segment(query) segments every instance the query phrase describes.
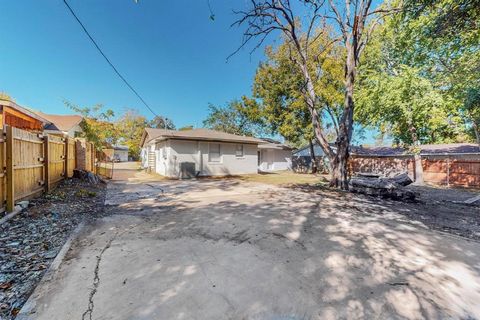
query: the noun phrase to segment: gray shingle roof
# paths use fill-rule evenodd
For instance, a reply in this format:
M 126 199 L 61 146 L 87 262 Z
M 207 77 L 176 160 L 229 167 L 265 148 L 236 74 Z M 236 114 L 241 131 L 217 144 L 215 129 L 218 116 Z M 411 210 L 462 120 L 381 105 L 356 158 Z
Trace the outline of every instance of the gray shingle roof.
M 154 139 L 161 140 L 173 139 L 196 140 L 216 141 L 233 142 L 250 143 L 257 144 L 264 143 L 263 140 L 252 137 L 238 135 L 202 128 L 182 131 L 150 128 L 146 128 L 145 131 L 147 133 L 146 142 L 148 142 Z
M 449 144 L 429 144 L 417 146 L 420 150 L 420 154 L 424 155 L 455 154 L 461 154 L 480 153 L 480 148 L 477 144 L 469 143 L 453 143 Z M 351 153 L 355 155 L 378 156 L 392 156 L 407 155 L 412 153 L 406 148 L 394 147 L 365 147 L 351 146 Z

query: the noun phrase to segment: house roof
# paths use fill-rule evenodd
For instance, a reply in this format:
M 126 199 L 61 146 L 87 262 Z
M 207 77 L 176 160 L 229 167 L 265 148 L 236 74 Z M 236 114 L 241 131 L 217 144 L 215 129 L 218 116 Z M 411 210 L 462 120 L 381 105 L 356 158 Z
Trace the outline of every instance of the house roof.
M 49 124 L 50 122 L 49 120 L 43 117 L 37 113 L 33 112 L 30 110 L 15 103 L 15 102 L 8 100 L 0 99 L 0 105 L 3 106 L 7 106 L 20 112 L 43 123 L 45 124 Z
M 45 114 L 41 112 L 37 112 L 40 116 L 46 119 L 50 122 L 44 129 L 48 130 L 69 131 L 70 129 L 79 124 L 80 124 L 83 119 L 83 117 L 79 115 L 59 115 Z
M 194 140 L 217 141 L 232 142 L 236 142 L 256 144 L 264 143 L 263 140 L 252 137 L 238 135 L 202 128 L 183 131 L 150 128 L 146 128 L 142 137 L 141 143 L 142 147 L 144 144 L 153 140 L 164 140 L 173 139 Z
M 449 144 L 427 144 L 418 146 L 421 155 L 435 155 L 458 154 L 480 154 L 480 148 L 477 144 L 469 143 L 453 143 Z M 412 155 L 412 152 L 406 148 L 383 146 L 379 147 L 350 146 L 351 155 L 362 156 L 375 156 L 379 157 L 404 156 Z M 310 156 L 309 146 L 307 146 L 298 150 L 293 154 L 296 156 Z M 314 151 L 317 156 L 323 155 L 323 151 L 318 144 L 313 145 L 315 149 Z
M 275 140 L 268 138 L 261 138 L 265 143 L 259 145 L 258 148 L 261 149 L 268 149 L 287 150 L 293 150 L 293 148 L 287 145 Z
M 480 154 L 480 148 L 477 144 L 469 143 L 452 143 L 450 144 L 430 144 L 422 145 L 418 146 L 421 155 L 431 155 L 454 154 Z M 373 147 L 351 146 L 351 153 L 355 155 L 374 156 L 395 156 L 408 155 L 412 153 L 406 148 L 394 147 Z

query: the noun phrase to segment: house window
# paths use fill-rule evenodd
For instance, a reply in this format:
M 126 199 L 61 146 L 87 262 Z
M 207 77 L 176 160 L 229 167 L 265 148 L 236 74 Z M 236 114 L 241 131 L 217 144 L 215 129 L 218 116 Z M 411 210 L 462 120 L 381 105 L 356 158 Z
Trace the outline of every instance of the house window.
M 221 160 L 220 148 L 220 144 L 215 143 L 211 143 L 210 145 L 209 143 L 209 161 L 212 162 L 220 162 Z
M 240 145 L 236 145 L 236 150 L 235 154 L 237 158 L 245 157 L 244 156 L 244 146 L 239 144 Z

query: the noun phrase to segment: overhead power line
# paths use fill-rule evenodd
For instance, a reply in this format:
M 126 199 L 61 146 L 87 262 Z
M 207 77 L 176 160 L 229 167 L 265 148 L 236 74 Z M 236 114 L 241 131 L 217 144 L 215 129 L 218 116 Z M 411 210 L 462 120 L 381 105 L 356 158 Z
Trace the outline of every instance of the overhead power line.
M 99 52 L 119 77 L 128 87 L 140 100 L 148 109 L 154 116 L 158 116 L 142 97 L 125 78 L 117 69 L 107 56 L 105 54 L 94 39 L 76 14 L 66 0 L 62 0 L 70 12 L 74 17 L 78 23 L 79 23 L 83 30 Z

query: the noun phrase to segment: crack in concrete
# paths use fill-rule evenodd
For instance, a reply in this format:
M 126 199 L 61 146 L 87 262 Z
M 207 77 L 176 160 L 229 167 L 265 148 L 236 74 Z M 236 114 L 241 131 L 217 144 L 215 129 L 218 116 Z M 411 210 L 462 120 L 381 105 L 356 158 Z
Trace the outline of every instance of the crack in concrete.
M 93 300 L 98 288 L 100 282 L 100 278 L 99 273 L 100 265 L 103 255 L 107 249 L 111 246 L 112 242 L 114 241 L 118 234 L 118 231 L 106 244 L 103 248 L 99 255 L 95 258 L 97 258 L 96 265 L 94 271 L 93 287 L 89 295 L 89 300 L 87 309 L 82 315 L 82 320 L 83 320 L 87 319 L 92 320 L 92 316 L 94 308 L 94 302 Z
M 100 265 L 103 255 L 117 237 L 126 233 L 137 227 L 138 227 L 148 222 L 148 219 L 140 223 L 135 224 L 130 226 L 122 232 L 117 231 L 108 241 L 101 251 L 97 257 L 96 265 L 94 271 L 93 287 L 89 295 L 89 301 L 87 309 L 82 315 L 82 320 L 89 319 L 87 320 L 92 320 L 92 316 L 94 308 L 94 300 L 93 302 L 94 297 L 97 292 L 100 281 L 99 271 L 100 269 Z

